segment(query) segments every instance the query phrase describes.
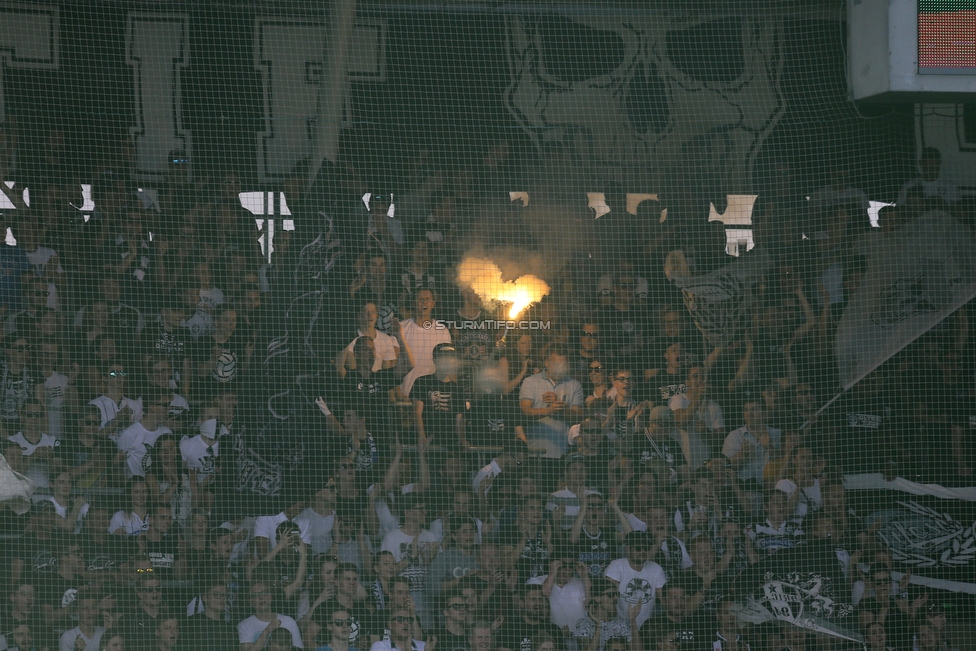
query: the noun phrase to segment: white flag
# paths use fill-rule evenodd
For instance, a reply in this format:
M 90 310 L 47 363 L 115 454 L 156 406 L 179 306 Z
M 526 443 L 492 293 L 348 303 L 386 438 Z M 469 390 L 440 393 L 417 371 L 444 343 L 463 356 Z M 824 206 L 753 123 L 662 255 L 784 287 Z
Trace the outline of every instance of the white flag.
M 969 231 L 948 214 L 941 211 L 931 211 L 893 233 L 877 234 L 877 243 L 867 253 L 867 269 L 863 281 L 854 294 L 838 325 L 835 346 L 841 384 L 846 390 L 976 295 L 976 251 Z

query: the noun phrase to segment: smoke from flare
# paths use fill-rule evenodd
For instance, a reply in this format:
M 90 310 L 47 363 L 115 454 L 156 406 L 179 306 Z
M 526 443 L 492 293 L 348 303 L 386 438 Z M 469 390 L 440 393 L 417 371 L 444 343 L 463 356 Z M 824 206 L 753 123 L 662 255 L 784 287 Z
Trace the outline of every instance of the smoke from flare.
M 545 281 L 534 275 L 523 275 L 512 281 L 504 281 L 501 269 L 493 260 L 477 258 L 466 258 L 458 267 L 458 285 L 471 288 L 484 302 L 510 303 L 507 319 L 515 319 L 527 306 L 539 301 L 550 292 L 550 288 Z

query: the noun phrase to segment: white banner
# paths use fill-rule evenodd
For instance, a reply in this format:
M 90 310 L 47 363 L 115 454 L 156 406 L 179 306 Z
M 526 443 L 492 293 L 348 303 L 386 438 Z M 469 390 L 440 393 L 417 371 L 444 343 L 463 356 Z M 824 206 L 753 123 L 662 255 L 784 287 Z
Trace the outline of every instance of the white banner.
M 838 325 L 835 345 L 841 384 L 847 390 L 892 356 L 976 295 L 976 252 L 970 232 L 945 212 L 932 211 L 892 233 L 877 234 L 875 243 L 869 243 L 867 272 L 862 283 L 853 296 Z

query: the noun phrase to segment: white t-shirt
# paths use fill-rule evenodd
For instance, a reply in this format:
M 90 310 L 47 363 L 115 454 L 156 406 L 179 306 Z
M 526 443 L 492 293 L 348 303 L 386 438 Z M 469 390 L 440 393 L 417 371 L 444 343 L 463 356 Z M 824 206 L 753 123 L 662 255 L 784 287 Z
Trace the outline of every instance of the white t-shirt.
M 219 441 L 214 441 L 209 447 L 200 434 L 196 436 L 182 439 L 179 445 L 182 457 L 186 463 L 188 469 L 199 473 L 201 483 L 208 476 L 214 473 L 216 460 L 219 455 Z
M 318 513 L 313 508 L 309 507 L 296 516 L 293 521 L 299 525 L 301 531 L 307 531 L 310 542 L 311 552 L 315 554 L 325 553 L 333 544 L 331 532 L 334 526 L 335 512 L 325 516 Z
M 282 523 L 289 520 L 283 511 L 273 516 L 259 516 L 255 518 L 254 529 L 254 538 L 266 538 L 269 542 L 269 548 L 273 548 L 277 544 L 276 533 L 277 526 Z M 293 522 L 299 527 L 299 531 L 301 538 L 306 544 L 310 544 L 309 530 L 307 522 L 302 523 L 296 518 Z
M 149 449 L 153 448 L 158 438 L 166 434 L 172 434 L 172 430 L 165 426 L 161 426 L 152 431 L 147 430 L 139 421 L 124 430 L 116 437 L 115 441 L 120 451 L 124 452 L 126 463 L 126 476 L 130 479 L 135 476 L 145 476 L 148 469 L 147 456 Z
M 737 476 L 740 481 L 755 480 L 762 482 L 763 471 L 770 458 L 770 451 L 761 445 L 754 435 L 744 426 L 731 432 L 725 439 L 721 454 L 730 459 L 741 452 L 747 443 L 751 444 L 753 449 L 739 469 Z M 780 449 L 781 430 L 771 427 L 766 427 L 772 449 Z
M 99 647 L 100 641 L 106 629 L 100 626 L 95 626 L 94 635 L 90 638 L 83 634 L 79 626 L 67 631 L 60 636 L 59 645 L 59 651 L 75 651 L 75 646 L 77 638 L 81 638 L 85 641 L 84 651 L 96 651 Z
M 570 630 L 574 630 L 577 622 L 587 616 L 585 604 L 586 600 L 585 587 L 581 579 L 574 577 L 564 586 L 560 587 L 557 583 L 553 583 L 549 598 L 552 623 L 561 628 L 567 625 Z
M 252 615 L 252 616 L 238 623 L 237 627 L 240 644 L 249 644 L 256 641 L 264 630 L 269 624 L 269 622 L 265 622 Z M 299 648 L 304 648 L 300 632 L 295 620 L 287 615 L 277 614 L 276 616 L 280 623 L 280 627 L 286 629 L 291 633 L 293 646 Z
M 149 526 L 149 519 L 143 520 L 138 514 L 122 510 L 115 513 L 111 519 L 108 531 L 110 534 L 122 529 L 126 535 L 136 535 L 141 534 L 147 531 Z
M 415 366 L 405 376 L 401 386 L 403 394 L 408 396 L 416 379 L 422 376 L 434 373 L 435 369 L 432 355 L 434 347 L 441 343 L 451 343 L 451 335 L 447 328 L 441 329 L 434 327 L 427 328 L 417 324 L 412 318 L 402 322 L 402 336 L 414 359 Z
M 699 423 L 705 428 L 710 431 L 720 431 L 724 429 L 725 425 L 723 412 L 720 406 L 714 401 L 709 399 L 705 399 L 704 403 L 696 413 L 694 421 L 696 425 Z M 691 401 L 686 394 L 678 394 L 670 398 L 668 405 L 672 411 L 676 411 L 686 409 L 691 405 Z
M 552 512 L 560 505 L 564 506 L 565 510 L 565 514 L 560 524 L 564 530 L 571 530 L 580 509 L 580 501 L 579 497 L 568 489 L 564 488 L 550 494 L 545 507 L 548 511 Z M 599 491 L 592 489 L 587 489 L 585 495 L 600 495 Z
M 70 508 L 57 502 L 54 496 L 48 495 L 39 497 L 35 496 L 35 502 L 48 501 L 53 504 L 56 512 L 61 519 L 66 519 L 70 511 Z M 90 506 L 86 501 L 80 509 L 74 532 L 75 534 L 79 534 L 82 528 L 82 524 L 89 511 Z
M 502 470 L 494 459 L 478 472 L 473 481 L 473 487 L 476 492 L 478 492 L 483 481 L 488 478 L 493 478 L 501 474 Z M 485 491 L 486 495 L 490 490 L 490 486 Z
M 103 428 L 109 423 L 115 419 L 118 413 L 123 407 L 128 406 L 132 409 L 132 418 L 133 422 L 137 422 L 142 419 L 143 411 L 141 399 L 132 399 L 123 397 L 120 405 L 106 395 L 101 395 L 88 403 L 97 406 L 100 410 L 102 417 L 101 428 Z
M 399 647 L 395 646 L 391 640 L 381 640 L 372 644 L 369 651 L 424 651 L 425 646 L 425 642 L 418 640 L 411 640 L 411 649 L 399 649 Z
M 49 447 L 52 448 L 56 447 L 60 444 L 55 437 L 46 433 L 42 433 L 38 443 L 33 443 L 29 442 L 21 431 L 16 434 L 9 437 L 8 442 L 21 446 L 22 456 L 30 456 L 39 448 Z
M 374 362 L 372 372 L 378 372 L 382 370 L 384 361 L 394 361 L 398 359 L 399 347 L 399 342 L 393 337 L 377 330 L 374 340 Z M 351 355 L 353 353 L 355 338 L 345 349 Z M 358 337 L 363 336 L 363 332 L 357 329 Z
M 381 547 L 381 551 L 390 551 L 394 556 L 396 561 L 400 562 L 403 558 L 409 554 L 410 548 L 415 538 L 404 533 L 400 528 L 386 535 L 383 539 Z M 438 544 L 437 536 L 432 532 L 425 529 L 417 536 L 418 540 L 418 546 L 422 549 L 429 547 L 436 547 Z
M 653 561 L 647 561 L 639 571 L 634 570 L 626 558 L 613 560 L 606 569 L 605 576 L 617 582 L 620 595 L 617 607 L 619 617 L 628 621 L 630 605 L 641 603 L 642 607 L 636 621 L 639 628 L 651 615 L 655 602 L 656 591 L 665 585 L 667 581 L 663 568 Z

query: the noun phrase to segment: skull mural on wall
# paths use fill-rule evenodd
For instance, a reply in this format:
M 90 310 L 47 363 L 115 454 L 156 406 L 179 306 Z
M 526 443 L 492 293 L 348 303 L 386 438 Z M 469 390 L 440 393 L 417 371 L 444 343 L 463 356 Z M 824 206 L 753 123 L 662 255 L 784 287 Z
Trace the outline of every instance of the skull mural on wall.
M 673 17 L 665 15 L 555 15 L 520 15 L 509 18 L 507 51 L 511 81 L 505 96 L 507 108 L 537 146 L 561 142 L 586 163 L 590 176 L 623 183 L 657 181 L 675 174 L 692 181 L 709 194 L 747 191 L 753 188 L 752 167 L 764 141 L 785 112 L 785 100 L 778 87 L 783 65 L 783 21 L 746 16 Z

